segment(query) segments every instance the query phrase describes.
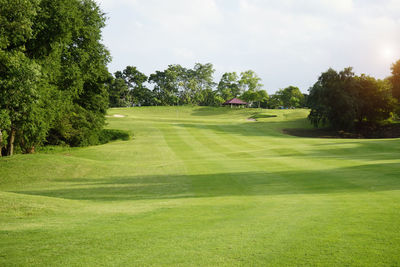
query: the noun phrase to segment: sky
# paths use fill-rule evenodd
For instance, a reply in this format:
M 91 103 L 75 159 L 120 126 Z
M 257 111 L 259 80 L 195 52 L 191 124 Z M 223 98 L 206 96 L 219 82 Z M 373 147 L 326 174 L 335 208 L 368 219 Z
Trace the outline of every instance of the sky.
M 391 64 L 400 59 L 400 0 L 233 0 L 96 0 L 107 18 L 107 25 L 103 30 L 103 42 L 112 54 L 112 61 L 109 65 L 110 72 L 122 70 L 127 66 L 136 66 L 138 70 L 148 75 L 158 70 L 162 71 L 172 64 L 178 64 L 191 69 L 195 63 L 213 63 L 215 70 L 214 79 L 217 83 L 223 73 L 235 71 L 239 73 L 251 69 L 262 79 L 263 87 L 269 94 L 290 85 L 298 86 L 304 93 L 316 82 L 320 74 L 330 68 L 338 70 L 351 66 L 356 74 L 364 73 L 380 79 L 389 76 Z

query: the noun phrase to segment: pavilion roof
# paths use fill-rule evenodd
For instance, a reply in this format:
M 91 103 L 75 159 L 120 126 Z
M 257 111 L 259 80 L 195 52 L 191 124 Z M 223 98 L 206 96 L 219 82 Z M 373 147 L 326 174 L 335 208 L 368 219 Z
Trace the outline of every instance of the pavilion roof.
M 247 105 L 247 103 L 243 101 L 242 100 L 237 98 L 232 98 L 234 99 L 229 100 L 222 104 L 236 104 L 243 105 Z

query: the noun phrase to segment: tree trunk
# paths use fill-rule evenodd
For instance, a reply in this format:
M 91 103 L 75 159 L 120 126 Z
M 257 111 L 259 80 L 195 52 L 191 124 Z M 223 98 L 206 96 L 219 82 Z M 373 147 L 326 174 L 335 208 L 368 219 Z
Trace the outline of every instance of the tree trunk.
M 15 129 L 12 129 L 10 135 L 8 145 L 7 154 L 8 156 L 12 156 L 14 151 L 14 143 L 16 131 Z

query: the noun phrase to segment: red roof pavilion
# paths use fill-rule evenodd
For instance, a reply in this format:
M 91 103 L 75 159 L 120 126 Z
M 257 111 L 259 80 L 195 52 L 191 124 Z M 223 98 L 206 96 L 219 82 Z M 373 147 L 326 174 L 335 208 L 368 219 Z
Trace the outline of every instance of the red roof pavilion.
M 227 101 L 222 104 L 225 105 L 246 105 L 249 104 L 245 102 L 240 99 L 236 98 L 234 98 L 232 99 Z

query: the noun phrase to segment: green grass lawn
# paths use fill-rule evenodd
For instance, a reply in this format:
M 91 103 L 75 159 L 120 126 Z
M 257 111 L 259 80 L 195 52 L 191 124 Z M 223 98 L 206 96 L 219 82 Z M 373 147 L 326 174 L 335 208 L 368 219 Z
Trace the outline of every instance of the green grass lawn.
M 134 135 L 131 141 L 117 141 L 104 145 L 85 148 L 50 150 L 32 155 L 19 155 L 9 158 L 0 158 L 0 266 L 42 265 L 47 266 L 168 266 L 380 266 L 400 266 L 400 139 L 369 140 L 365 139 L 324 139 L 302 138 L 284 135 L 281 129 L 288 128 L 310 127 L 306 120 L 308 110 L 266 110 L 246 109 L 195 107 L 143 107 L 127 109 L 110 109 L 107 128 L 129 130 Z M 126 117 L 113 117 L 117 113 Z M 258 121 L 248 121 L 251 116 Z

